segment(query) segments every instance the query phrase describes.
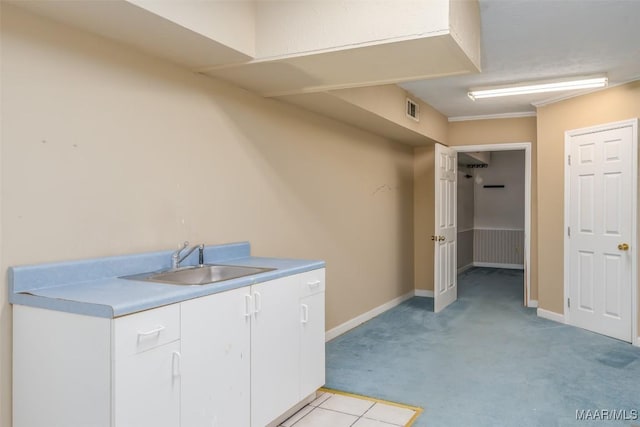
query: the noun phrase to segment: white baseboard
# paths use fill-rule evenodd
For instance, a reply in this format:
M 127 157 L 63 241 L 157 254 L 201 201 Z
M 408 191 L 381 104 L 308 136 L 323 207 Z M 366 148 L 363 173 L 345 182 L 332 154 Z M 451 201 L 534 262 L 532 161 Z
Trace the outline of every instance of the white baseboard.
M 330 330 L 326 331 L 325 336 L 325 341 L 329 341 L 337 337 L 369 320 L 398 305 L 414 296 L 414 291 L 411 291 L 375 308 L 356 317 Z
M 635 343 L 634 344 L 635 346 L 640 347 L 640 336 L 638 336 Z
M 416 289 L 415 292 L 415 296 L 422 297 L 434 297 L 434 292 L 430 290 L 426 290 Z
M 530 299 L 528 302 L 528 307 L 531 308 L 537 308 L 538 306 L 538 302 L 539 301 Z
M 472 266 L 479 267 L 499 268 L 506 269 L 515 269 L 524 270 L 524 265 L 522 264 L 510 264 L 494 263 L 478 262 L 474 262 Z
M 538 316 L 543 318 L 565 324 L 564 316 L 565 315 L 561 314 L 543 309 L 541 308 L 537 308 L 537 314 Z
M 460 274 L 469 269 L 474 267 L 474 265 L 472 262 L 471 264 L 467 264 L 466 266 L 461 267 L 457 269 L 457 274 Z

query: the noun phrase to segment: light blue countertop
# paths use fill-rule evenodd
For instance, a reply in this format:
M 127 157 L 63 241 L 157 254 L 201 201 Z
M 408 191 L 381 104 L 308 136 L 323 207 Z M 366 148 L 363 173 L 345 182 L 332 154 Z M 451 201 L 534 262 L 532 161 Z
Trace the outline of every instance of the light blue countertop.
M 276 270 L 206 285 L 174 285 L 125 279 L 119 277 L 140 273 L 170 269 L 172 251 L 159 252 L 57 263 L 9 267 L 9 301 L 13 304 L 32 306 L 99 317 L 112 318 L 254 284 L 325 267 L 324 261 L 256 257 L 250 256 L 250 246 L 248 242 L 205 247 L 204 258 L 205 263 L 211 263 L 272 268 Z M 183 262 L 183 266 L 197 264 L 197 250 Z

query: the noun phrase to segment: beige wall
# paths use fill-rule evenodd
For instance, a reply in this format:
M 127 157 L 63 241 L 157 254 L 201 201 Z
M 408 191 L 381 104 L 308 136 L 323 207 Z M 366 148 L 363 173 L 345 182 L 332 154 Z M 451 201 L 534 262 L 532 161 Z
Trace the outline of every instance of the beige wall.
M 540 307 L 553 312 L 563 313 L 564 290 L 563 285 L 564 193 L 564 132 L 568 130 L 628 119 L 640 117 L 640 80 L 629 84 L 601 91 L 538 108 L 538 120 L 537 124 L 539 169 L 538 189 L 539 232 L 538 236 L 540 244 L 538 249 L 540 270 L 539 275 L 539 297 Z
M 4 4 L 2 8 L 2 211 L 2 272 L 9 266 L 168 249 L 185 240 L 210 244 L 250 240 L 256 255 L 324 259 L 327 263 L 327 329 L 413 290 L 413 149 L 343 124 L 212 80 L 113 43 L 24 13 Z M 10 426 L 11 314 L 5 283 L 0 294 L 0 425 Z
M 435 144 L 424 147 L 417 147 L 414 151 L 414 214 L 413 218 L 414 224 L 414 286 L 416 290 L 423 290 L 434 291 L 434 245 L 430 238 L 435 232 L 435 212 L 434 207 L 435 193 Z
M 447 143 L 448 123 L 447 118 L 428 104 L 418 99 L 397 85 L 392 84 L 387 85 L 351 88 L 331 91 L 329 93 L 366 110 L 374 113 L 383 118 L 426 137 L 421 139 L 420 145 L 427 145 L 433 142 Z M 406 101 L 408 97 L 419 105 L 419 123 L 406 115 Z
M 448 146 L 472 145 L 505 143 L 524 142 L 532 142 L 534 145 L 536 141 L 536 117 L 524 117 L 522 118 L 492 119 L 484 120 L 474 120 L 455 122 L 449 122 L 448 139 Z

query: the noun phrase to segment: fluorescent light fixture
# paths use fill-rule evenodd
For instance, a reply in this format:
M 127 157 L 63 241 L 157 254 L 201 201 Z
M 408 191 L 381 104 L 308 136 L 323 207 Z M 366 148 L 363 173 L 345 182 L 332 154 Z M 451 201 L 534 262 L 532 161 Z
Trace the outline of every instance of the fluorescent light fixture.
M 583 89 L 605 87 L 608 83 L 607 77 L 599 77 L 595 78 L 583 78 L 575 80 L 565 81 L 560 81 L 541 83 L 529 83 L 474 90 L 470 90 L 467 95 L 473 100 L 486 98 L 539 93 L 558 91 Z

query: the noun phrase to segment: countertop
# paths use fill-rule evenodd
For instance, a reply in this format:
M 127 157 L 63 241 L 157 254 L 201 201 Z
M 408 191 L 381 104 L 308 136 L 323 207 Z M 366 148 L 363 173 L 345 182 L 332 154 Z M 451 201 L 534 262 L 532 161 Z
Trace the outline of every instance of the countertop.
M 114 318 L 170 304 L 267 281 L 325 267 L 325 261 L 258 257 L 251 256 L 249 242 L 242 242 L 205 247 L 205 263 L 274 268 L 275 270 L 206 285 L 174 285 L 119 278 L 128 275 L 169 269 L 172 251 L 168 251 L 27 266 L 9 267 L 9 299 L 11 303 L 99 317 Z M 183 266 L 194 265 L 197 261 L 197 251 L 185 260 Z

